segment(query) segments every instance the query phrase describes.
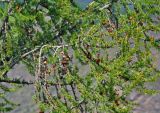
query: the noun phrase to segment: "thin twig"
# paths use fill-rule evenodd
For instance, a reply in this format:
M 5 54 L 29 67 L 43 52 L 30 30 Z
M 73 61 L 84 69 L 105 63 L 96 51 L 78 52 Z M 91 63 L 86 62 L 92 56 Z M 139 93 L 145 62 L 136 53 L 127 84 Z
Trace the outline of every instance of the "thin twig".
M 53 56 L 55 56 L 56 52 L 57 54 L 58 49 L 63 47 L 67 47 L 69 45 L 56 46 L 54 46 L 46 44 L 47 45 L 43 45 L 40 49 L 39 57 L 38 66 L 38 71 L 37 71 L 38 73 L 39 74 L 35 75 L 36 82 L 37 81 L 41 71 L 41 57 L 43 50 L 45 47 L 49 47 L 55 49 L 56 48 L 55 52 L 54 52 Z
M 109 7 L 110 7 L 110 3 L 109 3 L 105 5 L 98 10 L 101 10 L 105 9 Z
M 34 51 L 38 51 L 41 47 L 36 47 L 36 48 L 28 52 L 23 54 L 22 56 L 21 54 L 21 58 L 24 58 L 30 54 L 36 52 Z
M 5 79 L 7 78 L 4 79 L 0 78 L 0 83 L 9 83 L 10 85 L 10 83 L 24 85 L 31 85 L 35 84 L 35 81 L 28 81 L 16 79 Z M 48 84 L 52 86 L 53 86 L 62 85 L 60 86 L 71 85 L 69 84 L 65 84 L 53 83 L 49 81 L 47 81 L 47 85 Z
M 8 79 L 4 79 L 0 78 L 0 83 L 4 82 L 5 83 L 11 83 L 25 85 L 31 85 L 35 83 L 33 81 L 29 81 L 21 80 L 22 81 L 15 79 L 10 80 Z

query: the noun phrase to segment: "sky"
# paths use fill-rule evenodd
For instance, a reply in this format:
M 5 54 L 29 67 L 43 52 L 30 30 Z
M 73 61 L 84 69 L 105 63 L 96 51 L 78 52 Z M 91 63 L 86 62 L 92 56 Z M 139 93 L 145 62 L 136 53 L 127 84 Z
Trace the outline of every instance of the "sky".
M 85 9 L 89 3 L 93 1 L 94 0 L 73 0 L 80 8 Z

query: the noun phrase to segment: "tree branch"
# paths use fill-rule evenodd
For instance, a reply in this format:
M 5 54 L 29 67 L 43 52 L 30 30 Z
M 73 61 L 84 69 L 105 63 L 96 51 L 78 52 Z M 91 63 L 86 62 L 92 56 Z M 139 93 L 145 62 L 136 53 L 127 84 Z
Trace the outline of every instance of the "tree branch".
M 4 79 L 0 78 L 0 83 L 4 83 L 13 84 L 26 85 L 34 85 L 35 83 L 35 81 L 28 81 L 16 79 Z M 57 83 L 53 83 L 49 81 L 47 81 L 47 85 L 48 84 L 52 86 L 63 85 L 61 86 L 72 85 L 70 84 L 63 84 Z

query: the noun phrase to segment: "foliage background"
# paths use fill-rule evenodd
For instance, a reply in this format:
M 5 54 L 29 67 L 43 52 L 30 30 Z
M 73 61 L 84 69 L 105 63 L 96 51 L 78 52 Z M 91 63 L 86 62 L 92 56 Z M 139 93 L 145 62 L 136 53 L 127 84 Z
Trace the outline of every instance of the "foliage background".
M 81 10 L 73 3 L 67 0 L 63 1 L 59 0 L 55 1 L 36 1 L 27 1 L 21 2 L 17 1 L 3 2 L 1 12 L 2 27 L 1 32 L 1 71 L 2 77 L 1 81 L 10 81 L 5 75 L 15 64 L 21 61 L 26 64 L 30 73 L 36 76 L 37 65 L 38 63 L 43 64 L 45 69 L 45 64 L 38 62 L 37 56 L 39 53 L 38 49 L 46 44 L 53 45 L 60 45 L 61 49 L 55 57 L 53 57 L 53 51 L 49 48 L 44 49 L 42 56 L 42 59 L 47 57 L 48 65 L 56 64 L 58 72 L 54 75 L 60 74 L 59 80 L 63 83 L 72 83 L 76 84 L 77 91 L 79 91 L 80 96 L 78 100 L 74 100 L 73 95 L 69 94 L 65 87 L 60 88 L 61 90 L 62 98 L 65 97 L 70 105 L 67 108 L 63 99 L 55 100 L 56 104 L 56 111 L 62 112 L 71 111 L 72 106 L 76 109 L 72 112 L 78 112 L 75 110 L 81 109 L 81 105 L 80 101 L 84 101 L 83 107 L 86 107 L 88 112 L 95 110 L 103 112 L 128 112 L 132 107 L 132 103 L 126 101 L 125 97 L 135 88 L 141 92 L 148 93 L 155 93 L 155 90 L 149 90 L 145 88 L 144 83 L 154 80 L 159 76 L 159 72 L 153 64 L 153 57 L 151 53 L 152 48 L 159 50 L 159 40 L 154 37 L 147 34 L 150 30 L 155 33 L 159 31 L 159 1 L 155 0 L 151 1 L 117 1 L 113 0 L 109 1 L 96 1 L 85 10 Z M 42 84 L 43 78 L 34 84 L 38 86 L 37 93 L 45 93 L 46 97 L 44 98 L 40 97 L 38 101 L 41 110 L 48 109 L 52 109 L 52 100 L 47 99 L 47 103 L 43 100 L 48 96 L 44 87 L 45 85 Z M 92 71 L 83 76 L 78 73 L 76 62 L 79 62 L 82 66 L 87 64 Z M 1 108 L 2 112 L 3 109 L 8 110 L 13 109 L 5 105 L 13 105 L 15 104 L 10 102 L 2 95 L 2 100 L 6 103 Z M 73 57 L 73 61 L 67 61 L 67 65 L 62 62 L 67 60 L 62 57 L 61 59 L 60 54 L 63 50 L 65 58 L 68 55 Z M 1 88 L 4 92 L 14 91 L 17 87 L 14 89 L 5 87 L 2 83 Z M 120 87 L 124 94 L 119 96 L 115 90 L 115 87 Z M 38 52 L 25 56 L 27 52 L 34 49 L 35 47 Z M 45 73 L 40 71 L 37 76 L 42 76 Z M 72 48 L 62 48 L 64 44 L 69 46 Z M 106 10 L 104 5 L 109 5 L 108 7 Z M 55 82 L 53 77 L 50 82 Z M 14 81 L 19 83 L 19 78 Z M 111 56 L 110 51 L 115 55 Z M 115 54 L 113 51 L 116 48 Z

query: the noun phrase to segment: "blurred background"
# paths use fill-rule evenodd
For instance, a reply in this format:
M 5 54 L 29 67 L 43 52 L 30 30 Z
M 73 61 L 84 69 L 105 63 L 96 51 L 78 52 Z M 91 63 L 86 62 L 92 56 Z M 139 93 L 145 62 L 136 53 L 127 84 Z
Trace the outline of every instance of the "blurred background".
M 27 85 L 14 92 L 7 95 L 8 99 L 17 103 L 19 106 L 15 107 L 17 108 L 10 112 L 7 113 L 33 113 L 38 112 L 38 109 L 32 98 L 33 98 L 34 92 L 34 87 L 32 86 L 27 86 Z M 130 95 L 128 95 L 127 99 L 131 100 L 139 104 L 133 111 L 133 113 L 160 113 L 160 94 L 150 96 L 148 95 L 144 95 L 140 94 L 134 90 L 133 91 Z M 30 75 L 25 65 L 21 64 L 16 64 L 13 69 L 8 72 L 8 76 L 11 78 L 22 78 L 26 80 L 27 81 L 34 80 L 34 77 Z M 92 3 L 92 0 L 73 0 L 76 5 L 80 8 L 84 10 L 91 1 Z M 152 49 L 152 53 L 155 58 L 154 64 L 156 65 L 159 70 L 160 70 L 160 52 L 159 52 L 156 50 Z M 155 89 L 160 90 L 160 79 L 156 81 L 158 82 L 152 83 L 146 83 L 146 86 L 150 89 Z M 83 71 L 83 75 L 84 74 L 88 71 L 86 67 L 80 67 L 80 71 L 81 75 Z M 156 33 L 150 32 L 149 34 L 156 37 L 156 38 L 160 39 L 160 33 Z M 23 2 L 25 0 L 18 0 L 19 2 Z M 0 7 L 3 7 L 4 4 L 0 4 Z

